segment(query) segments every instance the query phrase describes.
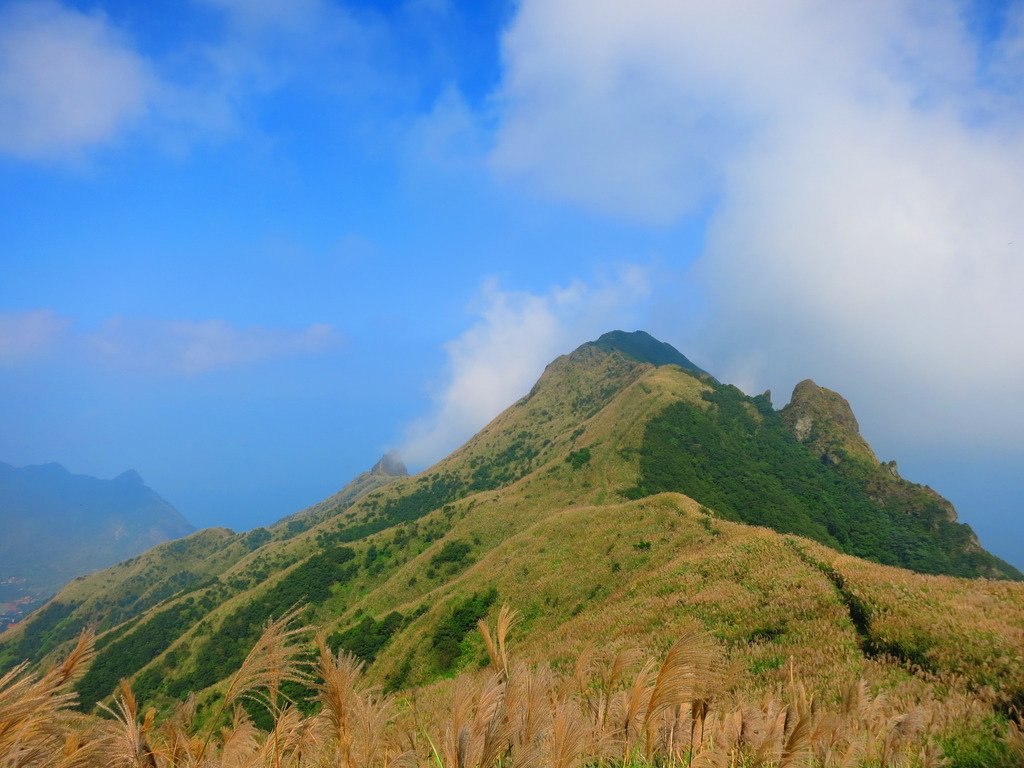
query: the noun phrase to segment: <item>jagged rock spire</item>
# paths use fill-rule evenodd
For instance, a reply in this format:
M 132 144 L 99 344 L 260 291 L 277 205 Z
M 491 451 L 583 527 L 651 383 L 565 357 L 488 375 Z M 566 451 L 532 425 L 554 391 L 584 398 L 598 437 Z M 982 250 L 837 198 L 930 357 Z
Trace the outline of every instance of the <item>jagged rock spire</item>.
M 374 475 L 382 475 L 400 477 L 408 476 L 408 471 L 406 466 L 401 460 L 397 451 L 389 451 L 383 455 L 379 461 L 371 468 L 370 473 Z

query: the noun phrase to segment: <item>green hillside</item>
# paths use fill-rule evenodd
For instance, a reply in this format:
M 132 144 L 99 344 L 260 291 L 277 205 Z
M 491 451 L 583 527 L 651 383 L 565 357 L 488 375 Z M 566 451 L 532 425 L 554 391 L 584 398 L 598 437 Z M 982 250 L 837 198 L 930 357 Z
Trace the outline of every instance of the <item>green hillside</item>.
M 85 627 L 92 627 L 102 634 L 98 644 L 101 649 L 132 629 L 149 609 L 160 606 L 153 626 L 161 628 L 163 648 L 175 638 L 170 634 L 184 626 L 188 616 L 195 620 L 207 609 L 248 586 L 248 582 L 221 578 L 224 574 L 247 560 L 268 544 L 284 541 L 311 527 L 316 520 L 342 512 L 363 495 L 402 476 L 405 470 L 384 458 L 371 470 L 360 475 L 333 496 L 270 527 L 237 534 L 225 528 L 204 529 L 176 541 L 165 543 L 108 569 L 72 580 L 35 614 L 0 637 L 0 669 L 6 669 L 23 659 L 39 661 L 58 648 L 67 647 Z M 185 611 L 178 605 L 198 599 L 203 607 Z M 167 623 L 169 616 L 177 617 L 172 629 Z M 248 570 L 258 576 L 262 566 Z M 105 655 L 113 659 L 117 646 Z
M 815 423 L 816 434 L 805 447 L 787 428 L 785 411 L 778 414 L 764 397 L 749 398 L 732 386 L 717 386 L 702 395 L 704 404 L 675 403 L 649 422 L 640 451 L 640 478 L 627 495 L 638 498 L 665 491 L 681 491 L 714 509 L 721 517 L 809 537 L 836 549 L 874 561 L 926 573 L 1021 579 L 1020 571 L 981 549 L 970 526 L 958 523 L 950 504 L 933 492 L 894 476 L 889 466 L 880 465 L 855 429 L 849 441 L 824 436 L 831 427 L 833 436 L 842 428 L 823 413 Z M 851 442 L 864 447 L 859 451 L 843 447 Z
M 452 455 L 415 477 L 393 477 L 254 533 L 206 531 L 70 585 L 30 621 L 3 636 L 0 656 L 8 666 L 20 658 L 46 659 L 66 650 L 85 622 L 98 622 L 97 657 L 77 686 L 84 710 L 111 694 L 120 678 L 129 677 L 139 698 L 166 709 L 196 691 L 201 715 L 208 714 L 268 621 L 302 605 L 302 619 L 323 627 L 330 647 L 355 653 L 368 664 L 367 677 L 391 691 L 434 685 L 479 665 L 484 650 L 475 625 L 505 602 L 521 610 L 519 654 L 565 667 L 589 645 L 662 651 L 684 627 L 698 627 L 712 636 L 725 652 L 735 692 L 769 690 L 797 671 L 824 696 L 836 697 L 851 678 L 862 677 L 881 688 L 901 685 L 917 692 L 987 690 L 989 705 L 1007 710 L 1024 696 L 1024 583 L 975 577 L 1021 578 L 1019 572 L 981 549 L 971 531 L 933 491 L 907 482 L 858 446 L 832 392 L 802 383 L 790 407 L 776 412 L 766 397 L 748 397 L 702 372 L 648 362 L 649 337 L 613 333 L 552 362 L 534 388 Z

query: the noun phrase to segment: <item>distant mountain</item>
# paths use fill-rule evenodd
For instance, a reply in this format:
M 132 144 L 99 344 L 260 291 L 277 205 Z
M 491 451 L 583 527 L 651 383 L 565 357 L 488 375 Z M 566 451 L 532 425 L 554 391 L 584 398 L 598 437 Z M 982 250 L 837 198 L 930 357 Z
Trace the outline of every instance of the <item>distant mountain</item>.
M 111 481 L 73 473 L 56 463 L 17 468 L 0 462 L 0 581 L 12 579 L 30 591 L 52 593 L 74 577 L 115 564 L 165 541 L 186 535 L 195 529 L 173 507 L 145 484 L 137 472 L 130 469 Z

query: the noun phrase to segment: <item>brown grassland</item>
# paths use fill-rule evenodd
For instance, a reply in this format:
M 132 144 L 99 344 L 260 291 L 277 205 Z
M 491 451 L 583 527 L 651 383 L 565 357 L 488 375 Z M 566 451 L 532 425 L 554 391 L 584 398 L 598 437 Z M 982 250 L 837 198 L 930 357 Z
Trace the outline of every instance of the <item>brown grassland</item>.
M 315 635 L 316 659 L 307 662 L 303 649 L 312 630 L 295 625 L 295 612 L 269 624 L 239 670 L 229 682 L 218 710 L 199 721 L 192 697 L 158 723 L 155 710 L 142 708 L 125 680 L 102 717 L 74 712 L 71 686 L 89 662 L 94 638 L 86 632 L 66 660 L 40 676 L 19 666 L 0 679 L 0 764 L 7 766 L 119 766 L 137 768 L 335 766 L 343 767 L 432 766 L 439 768 L 622 766 L 879 766 L 938 766 L 946 764 L 945 749 L 956 755 L 956 736 L 984 726 L 992 706 L 982 696 L 949 692 L 942 699 L 912 683 L 873 695 L 866 679 L 850 681 L 837 701 L 820 701 L 789 669 L 789 681 L 757 697 L 738 695 L 718 644 L 701 630 L 684 630 L 661 659 L 643 659 L 631 650 L 586 652 L 566 672 L 516 661 L 508 642 L 517 614 L 505 606 L 492 629 L 481 620 L 478 628 L 487 653 L 487 667 L 425 689 L 394 697 L 364 683 L 361 663 L 348 653 L 332 654 L 321 632 Z M 997 756 L 1010 766 L 1024 762 L 1024 734 L 1012 721 L 1004 727 Z M 309 686 L 319 710 L 308 714 L 282 691 L 289 682 Z M 267 731 L 255 728 L 243 702 L 269 712 L 273 722 Z

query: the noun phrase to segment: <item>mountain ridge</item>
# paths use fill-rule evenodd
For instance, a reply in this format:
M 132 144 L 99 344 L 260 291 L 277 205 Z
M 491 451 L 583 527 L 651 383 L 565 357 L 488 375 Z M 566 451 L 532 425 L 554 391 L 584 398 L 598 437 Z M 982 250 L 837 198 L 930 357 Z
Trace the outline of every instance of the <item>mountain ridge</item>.
M 680 621 L 698 620 L 723 640 L 738 663 L 765 670 L 764 682 L 771 681 L 774 660 L 791 653 L 808 653 L 823 682 L 855 669 L 877 669 L 884 677 L 913 662 L 980 680 L 988 674 L 981 658 L 1006 655 L 996 679 L 998 691 L 1011 699 L 1024 689 L 1024 666 L 1011 650 L 1024 634 L 1024 584 L 922 575 L 853 558 L 785 527 L 782 534 L 754 525 L 759 505 L 735 507 L 741 487 L 710 501 L 698 487 L 637 489 L 644 481 L 645 461 L 666 452 L 652 452 L 651 431 L 677 436 L 669 455 L 713 456 L 707 448 L 681 450 L 683 438 L 714 436 L 721 446 L 760 445 L 796 471 L 804 486 L 742 470 L 745 484 L 759 478 L 789 503 L 808 506 L 826 492 L 847 495 L 879 520 L 900 521 L 899 511 L 869 498 L 878 471 L 916 505 L 918 493 L 884 468 L 851 460 L 829 465 L 793 435 L 764 396 L 753 397 L 672 363 L 656 366 L 619 351 L 586 344 L 549 364 L 536 386 L 457 450 L 418 476 L 396 478 L 334 508 L 322 501 L 318 514 L 247 534 L 224 534 L 209 546 L 223 558 L 223 566 L 142 609 L 102 621 L 98 659 L 79 687 L 86 707 L 108 695 L 120 677 L 130 677 L 143 698 L 167 704 L 193 690 L 206 702 L 216 699 L 223 680 L 240 663 L 262 622 L 302 602 L 305 619 L 325 626 L 334 648 L 359 649 L 374 681 L 396 688 L 429 682 L 474 658 L 469 634 L 442 653 L 435 642 L 454 609 L 486 616 L 498 598 L 517 605 L 537 642 L 578 651 L 580 628 L 598 626 L 603 615 L 630 615 L 630 624 L 605 623 L 610 643 L 631 639 L 657 648 Z M 132 580 L 112 570 L 76 582 L 21 628 L 0 640 L 0 661 L 8 665 L 23 651 L 41 647 L 43 657 L 71 642 L 76 622 L 125 596 Z M 822 519 L 806 510 L 799 523 L 821 539 L 841 544 Z M 846 607 L 855 600 L 876 618 L 859 630 Z M 1007 621 L 997 625 L 982 617 L 999 595 Z M 146 555 L 131 567 L 142 573 L 161 568 Z M 806 592 L 806 619 L 793 612 L 794 596 Z M 933 612 L 965 617 L 950 629 Z M 959 565 L 984 571 L 992 562 L 968 560 Z M 988 628 L 981 635 L 967 629 L 970 616 Z M 825 640 L 841 645 L 842 653 L 821 651 Z M 162 582 L 147 587 L 153 595 L 165 588 Z M 907 613 L 901 625 L 886 618 Z
M 270 527 L 270 532 L 277 532 L 284 526 L 287 535 L 293 535 L 314 525 L 340 508 L 349 506 L 363 496 L 378 488 L 404 477 L 408 477 L 408 470 L 395 451 L 389 451 L 384 454 L 371 468 L 357 475 L 336 493 L 312 506 L 281 519 Z

